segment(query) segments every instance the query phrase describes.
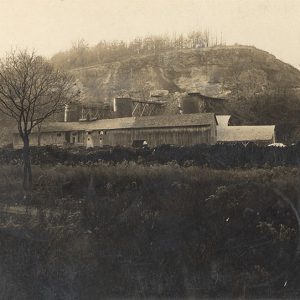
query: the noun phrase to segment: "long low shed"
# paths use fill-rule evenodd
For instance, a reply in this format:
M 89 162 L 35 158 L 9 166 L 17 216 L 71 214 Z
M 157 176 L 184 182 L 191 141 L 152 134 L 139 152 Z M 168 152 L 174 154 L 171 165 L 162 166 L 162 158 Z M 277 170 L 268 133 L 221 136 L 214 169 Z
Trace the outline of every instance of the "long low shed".
M 185 146 L 199 144 L 215 144 L 217 141 L 217 121 L 214 113 L 199 113 L 196 114 L 161 116 L 129 117 L 125 118 L 107 119 L 85 122 L 59 122 L 45 123 L 39 132 L 35 130 L 31 135 L 30 141 L 31 145 L 61 145 L 70 144 L 89 147 L 100 146 L 131 146 L 137 141 L 145 141 L 151 148 L 163 144 L 168 144 L 181 145 Z M 16 132 L 14 134 L 13 143 L 15 148 L 22 148 L 22 141 Z
M 267 145 L 275 142 L 275 125 L 238 126 L 233 126 L 229 125 L 230 115 L 217 115 L 218 124 L 217 129 L 217 142 L 254 142 L 261 145 Z

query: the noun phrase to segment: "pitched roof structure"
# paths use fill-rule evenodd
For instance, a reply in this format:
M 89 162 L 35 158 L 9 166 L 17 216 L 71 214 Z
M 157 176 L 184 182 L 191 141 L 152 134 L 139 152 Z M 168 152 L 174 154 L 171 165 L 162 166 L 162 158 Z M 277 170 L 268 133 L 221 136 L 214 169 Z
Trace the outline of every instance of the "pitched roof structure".
M 219 101 L 223 101 L 227 100 L 225 98 L 215 97 L 210 96 L 199 93 L 201 92 L 195 91 L 192 91 L 188 92 L 188 95 L 191 96 L 196 96 L 200 97 L 205 100 Z
M 217 115 L 216 117 L 218 122 L 217 131 L 217 141 L 221 142 L 256 141 L 273 141 L 275 136 L 275 125 L 253 126 L 229 126 L 230 115 Z
M 75 131 L 83 131 L 104 130 L 142 128 L 161 128 L 174 127 L 197 126 L 202 126 L 214 124 L 217 124 L 217 120 L 214 113 L 198 113 L 196 114 L 175 115 L 165 116 L 160 115 L 158 116 L 130 117 L 123 118 L 107 119 L 85 122 L 58 122 L 44 123 L 42 127 L 41 132 L 52 132 Z

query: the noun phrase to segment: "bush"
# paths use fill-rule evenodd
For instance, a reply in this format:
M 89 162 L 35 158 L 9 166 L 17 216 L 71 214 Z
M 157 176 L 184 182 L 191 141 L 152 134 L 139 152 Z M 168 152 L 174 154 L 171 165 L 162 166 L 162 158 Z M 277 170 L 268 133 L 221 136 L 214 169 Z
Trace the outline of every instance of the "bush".
M 69 298 L 88 299 L 132 297 L 195 297 L 217 297 L 270 296 L 294 295 L 297 291 L 299 272 L 296 268 L 296 250 L 298 239 L 298 225 L 292 206 L 297 203 L 300 172 L 297 168 L 278 167 L 273 169 L 229 170 L 217 170 L 189 165 L 183 168 L 176 161 L 163 165 L 157 164 L 145 165 L 130 161 L 112 164 L 105 162 L 90 166 L 33 166 L 35 185 L 30 200 L 43 212 L 22 219 L 18 215 L 12 225 L 12 219 L 2 218 L 0 230 L 1 256 L 0 265 L 11 272 L 0 283 L 9 297 L 13 291 L 7 288 L 11 285 L 16 287 L 15 299 L 52 298 L 65 299 Z M 13 195 L 10 183 L 16 191 L 21 177 L 20 167 L 8 165 L 1 169 L 0 176 L 7 175 L 7 180 L 3 181 L 0 196 L 2 201 L 6 200 L 8 195 Z M 288 287 L 284 287 L 286 278 L 290 278 Z

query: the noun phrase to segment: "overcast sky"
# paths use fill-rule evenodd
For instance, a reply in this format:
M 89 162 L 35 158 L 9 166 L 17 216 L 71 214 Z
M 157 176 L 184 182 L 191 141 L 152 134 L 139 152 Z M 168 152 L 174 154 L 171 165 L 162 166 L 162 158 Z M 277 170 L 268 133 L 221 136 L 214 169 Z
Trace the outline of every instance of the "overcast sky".
M 170 33 L 184 33 L 201 28 L 207 28 L 214 34 L 223 35 L 223 39 L 229 44 L 240 43 L 238 44 L 252 45 L 272 53 L 278 58 L 300 68 L 300 0 L 0 0 L 0 56 L 13 47 L 35 49 L 38 53 L 49 57 L 58 51 L 68 49 L 74 41 L 83 38 L 92 46 L 104 39 L 109 40 L 120 39 L 127 40 L 135 37 L 149 34 Z

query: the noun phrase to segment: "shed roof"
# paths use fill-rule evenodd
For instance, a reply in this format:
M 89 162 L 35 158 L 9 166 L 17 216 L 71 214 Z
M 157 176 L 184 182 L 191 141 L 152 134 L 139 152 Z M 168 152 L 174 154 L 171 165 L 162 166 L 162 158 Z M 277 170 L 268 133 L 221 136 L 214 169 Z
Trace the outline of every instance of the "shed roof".
M 217 130 L 217 141 L 229 142 L 238 141 L 263 141 L 272 140 L 274 136 L 275 132 L 275 125 L 270 125 L 266 126 L 238 126 L 218 127 Z
M 227 99 L 218 97 L 213 97 L 206 95 L 203 94 L 197 91 L 191 91 L 187 93 L 189 94 L 187 95 L 192 96 L 197 96 L 205 100 L 220 101 L 224 101 Z
M 202 126 L 206 125 L 217 124 L 216 116 L 212 113 L 198 113 L 196 114 L 175 115 L 163 116 L 155 116 L 133 117 L 118 118 L 112 119 L 105 119 L 87 122 L 58 122 L 44 123 L 41 130 L 43 132 L 71 131 L 82 131 L 105 130 L 115 129 L 146 128 L 174 127 L 195 126 Z

